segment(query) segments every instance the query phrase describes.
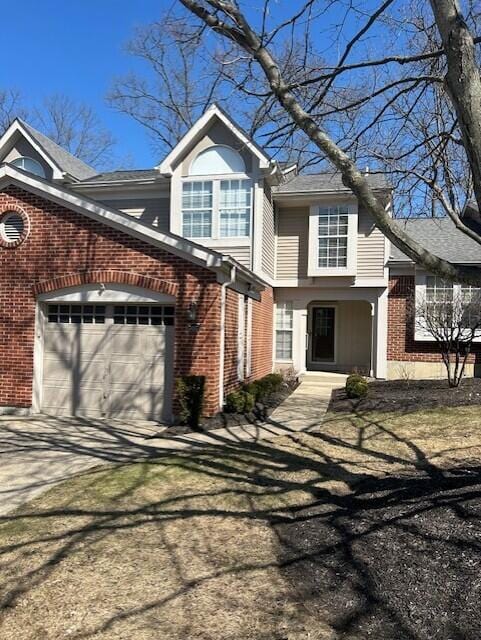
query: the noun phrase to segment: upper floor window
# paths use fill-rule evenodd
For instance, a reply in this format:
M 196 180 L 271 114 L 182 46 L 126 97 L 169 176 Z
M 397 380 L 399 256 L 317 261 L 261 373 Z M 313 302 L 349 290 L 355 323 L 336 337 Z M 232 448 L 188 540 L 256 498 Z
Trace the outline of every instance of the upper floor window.
M 190 169 L 190 177 L 184 179 L 182 186 L 182 228 L 184 237 L 217 239 L 228 238 L 245 238 L 249 236 L 252 206 L 252 183 L 245 173 L 245 167 L 242 157 L 233 149 L 223 146 L 214 146 L 200 153 L 193 162 Z M 196 179 L 197 175 L 206 177 Z
M 251 184 L 249 180 L 222 180 L 220 183 L 220 198 L 219 207 L 220 229 L 219 237 L 241 237 L 249 235 L 251 200 Z
M 19 157 L 11 162 L 12 165 L 24 170 L 35 175 L 45 178 L 45 172 L 41 164 L 36 160 L 32 158 L 28 157 Z
M 310 206 L 309 231 L 308 275 L 312 276 L 331 275 L 355 275 L 356 271 L 357 251 L 357 206 L 348 204 L 338 204 L 326 205 Z
M 183 184 L 182 203 L 183 225 L 183 236 L 193 238 L 211 237 L 212 233 L 213 186 L 212 181 L 186 182 Z
M 348 211 L 347 206 L 338 206 L 334 207 L 325 207 L 319 208 L 318 221 L 318 268 L 336 268 L 340 267 L 345 268 L 347 264 L 348 234 Z
M 221 175 L 233 173 L 245 173 L 246 169 L 244 161 L 239 153 L 230 147 L 219 145 L 215 145 L 199 153 L 192 163 L 190 169 L 190 175 Z

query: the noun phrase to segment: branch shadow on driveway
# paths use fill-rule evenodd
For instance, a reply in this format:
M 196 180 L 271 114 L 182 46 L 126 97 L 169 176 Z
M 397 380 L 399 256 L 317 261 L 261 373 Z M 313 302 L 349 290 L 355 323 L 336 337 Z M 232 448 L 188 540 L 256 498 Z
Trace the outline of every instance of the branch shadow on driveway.
M 71 432 L 71 420 L 60 421 L 33 434 L 4 424 L 0 434 L 1 455 L 51 455 L 54 451 L 110 463 L 110 467 L 88 470 L 60 500 L 44 498 L 0 519 L 1 612 L 10 622 L 21 602 L 37 593 L 48 594 L 51 582 L 61 580 L 81 555 L 107 553 L 106 549 L 117 549 L 121 536 L 134 536 L 158 556 L 159 567 L 175 576 L 160 588 L 152 577 L 149 589 L 125 602 L 119 611 L 112 601 L 68 635 L 72 638 L 117 638 L 134 624 L 141 624 L 147 637 L 155 637 L 161 623 L 165 638 L 216 638 L 198 630 L 192 596 L 199 601 L 214 589 L 217 615 L 243 605 L 242 598 L 255 607 L 243 589 L 254 589 L 260 611 L 256 634 L 243 635 L 241 621 L 236 634 L 226 626 L 222 638 L 295 638 L 405 640 L 474 640 L 481 636 L 480 610 L 481 594 L 481 468 L 472 455 L 469 463 L 444 466 L 441 448 L 431 450 L 387 420 L 360 411 L 347 417 L 328 417 L 320 428 L 307 434 L 294 434 L 285 428 L 285 436 L 256 442 L 235 441 L 211 432 L 209 442 L 174 451 L 140 441 L 133 431 L 94 421 L 85 421 L 83 436 Z M 275 627 L 269 614 L 278 606 L 279 592 L 268 593 L 267 582 L 255 583 L 261 573 L 279 578 L 292 609 L 284 603 L 283 615 L 293 615 L 294 628 Z M 191 612 L 168 631 L 166 620 L 178 606 Z M 167 484 L 180 473 L 179 488 L 163 494 L 163 484 L 155 484 L 159 472 Z M 260 552 L 267 529 L 271 538 L 271 555 Z M 202 615 L 214 615 L 210 600 Z M 232 578 L 238 593 L 225 588 Z M 141 492 L 150 482 L 155 489 L 147 494 Z M 209 542 L 201 529 L 208 521 Z M 94 503 L 84 498 L 91 493 L 99 498 Z M 229 523 L 224 537 L 214 538 Z M 271 422 L 278 431 L 283 424 Z M 114 484 L 118 473 L 123 482 Z M 202 567 L 194 568 L 202 556 Z

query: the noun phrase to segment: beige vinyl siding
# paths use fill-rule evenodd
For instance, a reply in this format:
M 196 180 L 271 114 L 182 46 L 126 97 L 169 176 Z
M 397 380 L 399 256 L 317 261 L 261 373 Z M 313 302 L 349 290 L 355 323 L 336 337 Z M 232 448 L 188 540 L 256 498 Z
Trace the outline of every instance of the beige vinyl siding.
M 376 227 L 372 218 L 365 210 L 359 209 L 358 235 L 357 278 L 381 278 L 384 276 L 385 250 L 385 238 L 381 231 Z
M 53 175 L 52 169 L 45 160 L 32 146 L 28 141 L 21 137 L 15 143 L 8 152 L 2 161 L 9 163 L 21 157 L 28 157 L 39 162 L 43 169 L 47 180 L 51 180 Z
M 229 255 L 230 256 L 239 262 L 244 266 L 250 269 L 251 267 L 251 250 L 250 246 L 232 247 L 220 247 L 216 245 L 211 248 L 216 251 L 225 255 Z M 198 239 L 198 242 L 204 244 L 201 239 Z M 209 246 L 208 240 L 204 245 Z
M 274 279 L 275 273 L 275 227 L 273 203 L 272 202 L 270 190 L 266 187 L 263 198 L 262 250 L 262 267 L 265 273 Z
M 307 277 L 308 251 L 308 232 L 309 210 L 309 206 L 299 206 L 301 207 L 279 208 L 277 214 L 277 239 L 276 262 L 276 279 L 294 279 Z
M 170 199 L 167 197 L 163 198 L 144 198 L 122 199 L 111 199 L 101 201 L 108 206 L 117 209 L 134 217 L 147 224 L 157 227 L 163 231 L 169 231 L 169 221 Z

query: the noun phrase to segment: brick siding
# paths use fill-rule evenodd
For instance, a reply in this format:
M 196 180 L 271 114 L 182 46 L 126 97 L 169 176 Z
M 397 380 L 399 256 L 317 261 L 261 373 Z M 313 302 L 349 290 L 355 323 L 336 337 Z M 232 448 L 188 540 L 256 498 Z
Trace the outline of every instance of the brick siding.
M 0 291 L 0 406 L 31 407 L 32 391 L 35 309 L 35 294 L 52 285 L 56 278 L 61 286 L 65 286 L 70 276 L 74 284 L 88 279 L 87 273 L 100 272 L 99 277 L 105 277 L 107 272 L 127 272 L 132 274 L 133 282 L 155 283 L 157 289 L 176 293 L 176 340 L 173 375 L 202 374 L 207 376 L 205 411 L 208 415 L 218 410 L 219 383 L 218 379 L 220 339 L 220 287 L 214 274 L 208 270 L 84 216 L 15 187 L 9 187 L 0 194 L 0 211 L 20 210 L 28 216 L 31 227 L 29 235 L 21 245 L 14 249 L 0 248 L 0 271 L 2 275 L 2 285 Z M 198 320 L 201 328 L 195 333 L 190 329 L 187 316 L 188 305 L 194 300 L 198 300 Z
M 441 361 L 441 357 L 435 342 L 414 341 L 414 320 L 409 318 L 409 309 L 414 302 L 415 288 L 415 276 L 391 276 L 389 283 L 388 312 L 388 351 L 387 356 L 389 361 L 430 362 L 436 363 Z M 481 344 L 473 344 L 473 352 L 469 358 L 468 363 L 481 363 Z

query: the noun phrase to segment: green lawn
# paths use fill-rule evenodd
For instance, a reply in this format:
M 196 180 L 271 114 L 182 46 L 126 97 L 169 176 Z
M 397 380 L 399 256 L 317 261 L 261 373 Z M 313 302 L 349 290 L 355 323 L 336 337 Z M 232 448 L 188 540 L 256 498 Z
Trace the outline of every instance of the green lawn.
M 299 586 L 303 578 L 292 573 L 302 554 L 280 535 L 283 524 L 291 522 L 301 510 L 320 504 L 325 513 L 338 507 L 341 500 L 354 494 L 365 479 L 418 474 L 430 476 L 452 466 L 475 467 L 481 460 L 480 407 L 464 407 L 404 415 L 371 413 L 364 415 L 328 414 L 320 433 L 279 438 L 256 444 L 245 443 L 186 451 L 150 462 L 98 469 L 61 484 L 17 512 L 0 519 L 0 573 L 2 605 L 0 632 L 1 640 L 57 640 L 62 638 L 196 640 L 315 640 L 341 637 L 326 612 L 310 604 Z

